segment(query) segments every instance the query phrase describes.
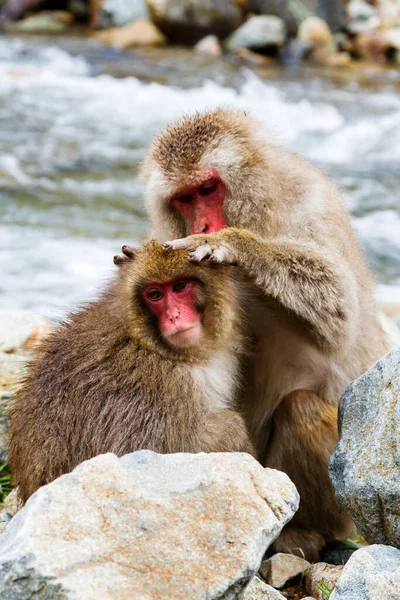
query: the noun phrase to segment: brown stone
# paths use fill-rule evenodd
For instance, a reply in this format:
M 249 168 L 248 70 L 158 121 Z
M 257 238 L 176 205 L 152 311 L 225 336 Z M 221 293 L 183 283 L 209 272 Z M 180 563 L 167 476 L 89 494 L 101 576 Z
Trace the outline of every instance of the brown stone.
M 282 553 L 278 553 L 263 562 L 260 569 L 260 573 L 267 583 L 277 589 L 281 589 L 286 585 L 292 584 L 295 580 L 300 579 L 310 566 L 310 563 L 302 558 L 294 555 Z
M 101 31 L 94 34 L 96 39 L 106 44 L 123 49 L 140 46 L 160 46 L 164 45 L 168 42 L 165 37 L 154 24 L 146 20 L 137 20 L 123 27 L 117 27 Z
M 317 600 L 326 600 L 332 590 L 333 591 L 340 576 L 343 570 L 344 566 L 336 566 L 325 563 L 316 563 L 309 568 L 306 574 L 306 587 L 307 593 L 314 597 Z

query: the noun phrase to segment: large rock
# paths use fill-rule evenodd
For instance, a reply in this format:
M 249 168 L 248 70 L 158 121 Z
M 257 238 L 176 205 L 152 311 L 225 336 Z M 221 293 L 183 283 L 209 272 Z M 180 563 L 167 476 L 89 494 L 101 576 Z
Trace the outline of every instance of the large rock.
M 345 12 L 342 0 L 302 0 L 300 3 L 299 0 L 249 0 L 249 5 L 251 10 L 259 14 L 272 15 L 278 16 L 284 20 L 290 34 L 295 34 L 298 26 L 303 20 L 311 16 L 318 16 L 327 22 L 332 31 L 336 31 L 342 27 L 345 23 Z
M 213 34 L 223 38 L 227 36 L 243 22 L 243 11 L 234 0 L 147 0 L 152 18 L 155 23 L 167 36 L 173 43 L 194 44 L 207 35 Z
M 149 12 L 145 0 L 103 0 L 97 8 L 98 12 L 97 21 L 101 28 L 121 27 L 136 20 L 149 18 Z
M 285 474 L 264 468 L 247 454 L 187 454 L 161 455 L 148 451 L 139 451 L 119 459 L 113 454 L 102 455 L 82 464 L 71 473 L 38 490 L 10 523 L 0 540 L 0 597 L 4 600 L 26 600 L 33 597 L 90 600 L 100 598 L 111 600 L 125 598 L 146 599 L 203 600 L 236 599 L 257 571 L 264 553 L 297 509 L 299 499 L 296 489 Z
M 226 41 L 225 46 L 227 50 L 232 51 L 242 48 L 246 48 L 252 50 L 264 51 L 270 48 L 274 48 L 282 46 L 285 42 L 286 38 L 286 28 L 283 20 L 274 16 L 256 16 L 251 18 L 238 28 Z
M 329 600 L 400 600 L 400 550 L 385 545 L 374 545 L 356 551 L 345 566 L 334 591 Z
M 379 360 L 370 370 L 349 386 L 341 400 L 339 412 L 339 441 L 335 449 L 331 460 L 330 471 L 338 499 L 347 509 L 361 532 L 369 543 L 384 543 L 395 546 L 400 546 L 400 477 L 399 464 L 400 442 L 399 433 L 400 411 L 400 347 Z

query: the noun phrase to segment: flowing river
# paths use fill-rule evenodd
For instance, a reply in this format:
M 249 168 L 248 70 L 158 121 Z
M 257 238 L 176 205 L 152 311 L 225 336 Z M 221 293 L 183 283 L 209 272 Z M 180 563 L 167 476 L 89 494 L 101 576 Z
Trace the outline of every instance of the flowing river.
M 400 302 L 400 72 L 367 73 L 355 77 L 345 73 L 327 73 L 305 69 L 262 67 L 251 70 L 238 61 L 199 57 L 184 49 L 151 50 L 121 53 L 82 38 L 16 38 L 5 36 L 0 41 L 0 308 L 29 308 L 53 320 L 93 297 L 113 271 L 112 257 L 123 244 L 145 237 L 149 230 L 142 199 L 143 186 L 137 174 L 150 139 L 169 121 L 196 110 L 223 105 L 245 109 L 267 125 L 274 137 L 318 164 L 341 186 L 355 228 L 376 278 L 378 299 L 388 302 Z

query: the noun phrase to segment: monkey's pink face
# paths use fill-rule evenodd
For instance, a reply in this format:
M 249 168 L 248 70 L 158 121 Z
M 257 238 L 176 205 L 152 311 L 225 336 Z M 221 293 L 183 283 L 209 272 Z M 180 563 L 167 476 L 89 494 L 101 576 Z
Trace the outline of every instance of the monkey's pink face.
M 141 291 L 142 297 L 150 310 L 157 318 L 160 333 L 169 344 L 177 347 L 192 346 L 200 342 L 202 328 L 200 315 L 196 305 L 196 296 L 199 290 L 199 282 L 194 279 L 182 278 L 165 281 L 148 283 Z
M 223 203 L 226 189 L 216 170 L 208 170 L 204 175 L 199 183 L 182 189 L 169 200 L 174 207 L 184 218 L 186 223 L 188 234 L 192 235 L 216 232 L 227 226 L 223 213 Z

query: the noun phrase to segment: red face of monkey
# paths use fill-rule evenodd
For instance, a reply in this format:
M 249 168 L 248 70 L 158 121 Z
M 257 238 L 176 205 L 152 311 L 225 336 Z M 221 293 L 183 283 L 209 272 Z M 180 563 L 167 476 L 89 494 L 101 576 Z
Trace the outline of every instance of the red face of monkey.
M 176 194 L 170 200 L 175 209 L 183 216 L 186 222 L 188 234 L 192 235 L 216 232 L 227 226 L 223 213 L 223 203 L 225 192 L 225 187 L 218 174 L 215 170 L 209 170 L 205 174 L 200 183 L 182 189 Z
M 141 291 L 142 297 L 152 313 L 157 317 L 159 330 L 164 339 L 171 345 L 179 347 L 196 345 L 200 340 L 201 334 L 201 320 L 199 312 L 196 306 L 196 295 L 199 290 L 199 282 L 194 279 L 179 278 L 167 281 L 158 281 L 147 284 Z

